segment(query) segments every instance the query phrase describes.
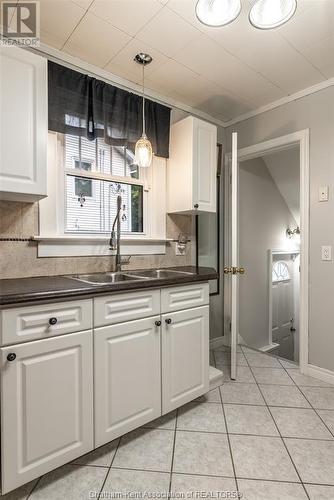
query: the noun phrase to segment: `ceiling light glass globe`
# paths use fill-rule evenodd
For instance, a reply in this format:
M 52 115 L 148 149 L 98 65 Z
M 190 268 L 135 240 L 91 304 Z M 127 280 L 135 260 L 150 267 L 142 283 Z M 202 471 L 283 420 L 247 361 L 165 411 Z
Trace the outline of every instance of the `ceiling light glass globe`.
M 199 21 L 208 26 L 217 27 L 225 25 L 230 23 L 235 20 L 238 16 L 241 10 L 241 0 L 198 0 L 196 7 L 196 14 Z
M 282 25 L 289 21 L 296 11 L 297 5 L 297 0 L 256 0 L 250 11 L 249 18 L 250 21 L 253 26 L 260 29 L 272 29 Z

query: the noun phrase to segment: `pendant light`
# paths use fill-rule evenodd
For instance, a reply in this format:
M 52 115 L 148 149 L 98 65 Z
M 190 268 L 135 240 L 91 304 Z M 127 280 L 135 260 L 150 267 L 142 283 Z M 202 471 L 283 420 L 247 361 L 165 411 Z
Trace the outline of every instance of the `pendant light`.
M 140 53 L 135 56 L 135 60 L 137 63 L 142 65 L 143 75 L 143 86 L 142 109 L 142 135 L 136 144 L 135 149 L 135 161 L 138 166 L 144 168 L 150 167 L 152 160 L 153 153 L 151 144 L 149 140 L 146 135 L 145 120 L 145 65 L 152 63 L 152 57 L 148 54 Z
M 200 22 L 206 25 L 214 27 L 218 27 L 226 25 L 232 22 L 237 18 L 240 13 L 241 9 L 241 0 L 198 0 L 196 6 L 196 15 Z
M 290 20 L 296 11 L 297 5 L 297 0 L 255 0 L 249 14 L 250 23 L 255 27 L 263 30 L 276 28 L 284 24 Z

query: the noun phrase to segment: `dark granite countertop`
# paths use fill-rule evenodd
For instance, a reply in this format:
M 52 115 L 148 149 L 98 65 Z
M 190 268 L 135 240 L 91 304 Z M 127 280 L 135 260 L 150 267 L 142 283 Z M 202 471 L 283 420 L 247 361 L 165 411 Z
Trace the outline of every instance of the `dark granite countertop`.
M 14 279 L 6 279 L 0 280 L 0 307 L 5 307 L 25 303 L 33 303 L 41 301 L 57 300 L 61 299 L 94 297 L 96 295 L 115 293 L 123 291 L 152 288 L 157 288 L 201 281 L 215 280 L 218 276 L 215 270 L 211 268 L 190 266 L 168 268 L 163 269 L 175 269 L 181 271 L 185 271 L 194 274 L 175 274 L 173 277 L 165 278 L 118 282 L 116 283 L 99 285 L 84 283 L 67 276 L 34 277 L 30 278 Z M 135 270 L 123 270 L 124 273 L 130 274 Z

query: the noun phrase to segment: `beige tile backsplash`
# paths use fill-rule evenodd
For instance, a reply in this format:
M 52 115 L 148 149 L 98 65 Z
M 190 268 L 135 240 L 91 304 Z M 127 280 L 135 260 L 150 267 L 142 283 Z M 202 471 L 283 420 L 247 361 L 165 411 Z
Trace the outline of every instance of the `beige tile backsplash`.
M 37 258 L 37 246 L 36 242 L 0 241 L 0 278 L 17 278 L 37 276 L 48 276 L 69 274 L 111 271 L 114 265 L 114 259 L 108 256 L 100 257 L 79 257 Z M 34 204 L 0 201 L 0 238 L 29 238 L 34 235 L 38 234 L 38 203 Z M 166 255 L 132 256 L 129 265 L 123 269 L 133 269 L 187 265 L 191 265 L 191 243 L 187 244 L 186 256 L 175 256 L 174 243 L 168 243 L 166 249 Z M 191 217 L 179 215 L 167 216 L 167 238 L 176 238 L 181 231 L 191 235 Z

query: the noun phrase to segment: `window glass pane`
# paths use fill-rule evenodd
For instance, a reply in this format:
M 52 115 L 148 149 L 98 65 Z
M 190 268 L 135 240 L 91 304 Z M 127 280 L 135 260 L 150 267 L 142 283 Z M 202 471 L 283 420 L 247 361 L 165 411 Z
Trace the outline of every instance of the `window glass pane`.
M 143 232 L 143 186 L 121 184 L 113 182 L 88 179 L 67 175 L 66 178 L 66 231 L 71 232 L 110 232 L 117 210 L 117 197 L 119 193 L 122 197 L 121 226 L 121 232 Z
M 98 172 L 107 175 L 111 175 L 125 177 L 139 178 L 139 171 L 138 167 L 135 163 L 135 156 L 134 151 L 124 146 L 111 146 L 105 143 L 103 139 L 99 138 L 94 141 L 90 141 L 83 137 L 79 137 L 68 134 L 64 136 L 65 152 L 65 168 L 69 168 L 82 169 L 88 171 Z
M 97 138 L 97 158 L 98 166 L 97 170 L 102 173 L 105 174 L 111 174 L 111 149 L 110 145 L 107 145 L 101 138 Z
M 85 196 L 92 197 L 92 180 L 83 178 L 75 178 L 75 195 L 78 196 Z
M 286 263 L 281 261 L 273 263 L 272 274 L 272 281 L 275 282 L 285 281 L 290 279 L 290 275 L 288 267 Z
M 81 148 L 80 167 L 82 169 L 95 171 L 97 170 L 96 161 L 96 141 L 90 141 L 84 137 L 80 137 Z M 90 165 L 90 168 L 87 166 Z
M 125 176 L 125 148 L 121 146 L 111 146 L 111 156 L 112 170 L 112 174 L 118 176 Z
M 80 168 L 80 164 L 79 143 L 79 137 L 75 136 L 67 135 L 65 137 L 65 167 L 68 168 Z
M 139 177 L 139 168 L 138 166 L 135 162 L 135 154 L 133 150 L 127 149 L 126 162 L 126 176 L 127 176 L 138 179 Z

